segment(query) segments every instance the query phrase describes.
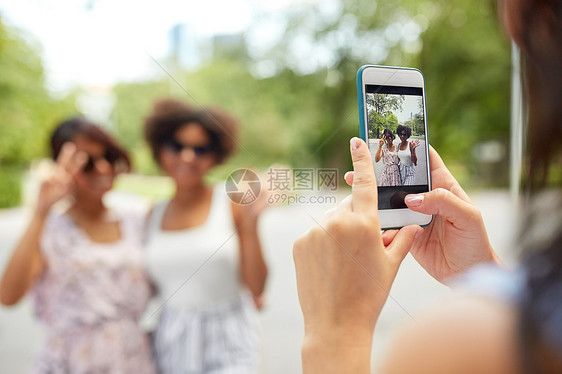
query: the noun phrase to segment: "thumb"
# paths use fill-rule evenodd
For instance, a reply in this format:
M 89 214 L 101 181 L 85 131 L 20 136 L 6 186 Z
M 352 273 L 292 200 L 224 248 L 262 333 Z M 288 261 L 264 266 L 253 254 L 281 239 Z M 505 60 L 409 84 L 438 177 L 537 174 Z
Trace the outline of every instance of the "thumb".
M 410 210 L 426 214 L 440 215 L 458 227 L 466 226 L 481 215 L 479 210 L 472 204 L 463 200 L 448 190 L 441 188 L 434 189 L 436 190 L 421 194 L 415 194 L 407 195 L 404 200 Z
M 409 251 L 413 243 L 414 239 L 423 233 L 423 229 L 419 226 L 415 225 L 408 225 L 399 230 L 392 242 L 386 249 L 389 253 L 393 260 L 400 264 L 403 260 Z

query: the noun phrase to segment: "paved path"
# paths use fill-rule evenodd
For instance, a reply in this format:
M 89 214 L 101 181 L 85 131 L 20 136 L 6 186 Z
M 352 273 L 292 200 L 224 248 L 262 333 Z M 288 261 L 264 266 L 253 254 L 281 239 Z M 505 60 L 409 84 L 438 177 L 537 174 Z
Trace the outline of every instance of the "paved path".
M 261 315 L 261 323 L 263 334 L 263 356 L 262 373 L 283 374 L 301 372 L 300 349 L 303 333 L 303 325 L 296 292 L 296 283 L 292 255 L 292 243 L 300 235 L 315 224 L 311 216 L 317 219 L 332 205 L 306 204 L 298 206 L 271 208 L 265 212 L 260 225 L 260 231 L 270 271 L 270 276 L 267 287 L 267 306 Z M 402 266 L 391 292 L 393 300 L 389 300 L 384 308 L 375 333 L 373 361 L 379 363 L 392 330 L 411 314 L 415 314 L 416 310 L 450 291 L 427 275 L 409 255 Z M 29 300 L 25 300 L 13 308 L 0 307 L 0 373 L 30 373 L 34 354 L 42 337 L 40 326 L 34 320 Z M 516 214 L 506 191 L 486 191 L 472 194 L 474 202 L 481 208 L 493 244 L 507 262 L 511 264 L 513 256 L 510 250 L 510 239 L 513 235 L 513 227 Z M 27 220 L 28 211 L 22 208 L 0 211 L 0 273 Z M 113 198 L 121 204 L 135 204 L 135 197 L 114 194 Z

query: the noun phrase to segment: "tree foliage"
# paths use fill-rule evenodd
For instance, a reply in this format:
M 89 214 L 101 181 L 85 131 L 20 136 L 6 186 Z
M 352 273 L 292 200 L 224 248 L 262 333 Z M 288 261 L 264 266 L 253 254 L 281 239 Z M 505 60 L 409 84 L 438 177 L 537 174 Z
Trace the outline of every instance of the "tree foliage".
M 245 36 L 250 41 L 263 34 L 263 28 L 275 23 L 281 31 L 266 47 L 249 47 L 236 53 L 221 54 L 195 71 L 180 72 L 175 76 L 182 86 L 181 90 L 166 76 L 159 82 L 120 85 L 117 89 L 118 105 L 116 112 L 120 131 L 142 160 L 147 159 L 138 128 L 155 93 L 180 97 L 198 105 L 218 104 L 233 112 L 241 119 L 241 146 L 238 154 L 225 169 L 240 165 L 265 166 L 274 162 L 304 167 L 321 166 L 349 170 L 348 139 L 358 134 L 358 118 L 355 76 L 358 68 L 366 63 L 418 67 L 425 75 L 428 114 L 429 140 L 458 174 L 498 185 L 505 185 L 508 181 L 506 171 L 509 123 L 509 44 L 498 23 L 492 5 L 486 0 L 428 0 L 421 3 L 413 0 L 328 0 L 320 2 L 297 2 L 283 11 L 260 14 Z M 473 156 L 476 145 L 488 141 L 501 142 L 505 151 L 503 159 L 495 165 L 482 165 Z M 398 120 L 390 114 L 375 110 L 369 114 L 378 125 L 374 129 L 375 134 L 387 126 L 395 131 Z M 423 119 L 419 113 L 405 123 L 418 135 L 422 133 Z M 494 171 L 483 175 L 481 171 L 491 167 Z M 145 95 L 143 99 L 133 99 L 134 94 Z
M 0 17 L 0 87 L 0 116 L 2 120 L 0 126 L 0 207 L 13 205 L 18 203 L 20 198 L 20 177 L 24 169 L 33 158 L 44 157 L 47 153 L 47 142 L 48 136 L 56 122 L 69 113 L 76 112 L 72 99 L 59 100 L 52 97 L 45 87 L 45 76 L 39 46 L 27 35 L 22 31 L 6 25 Z
M 267 166 L 275 163 L 301 167 L 336 167 L 343 171 L 351 167 L 348 150 L 349 137 L 358 136 L 358 116 L 355 80 L 357 69 L 364 64 L 379 64 L 419 68 L 425 75 L 429 142 L 437 149 L 454 172 L 473 184 L 506 185 L 509 130 L 510 45 L 499 24 L 492 4 L 487 0 L 326 0 L 320 1 L 295 2 L 286 9 L 258 15 L 245 35 L 248 47 L 218 51 L 214 59 L 206 61 L 196 70 L 184 71 L 173 65 L 169 71 L 173 79 L 163 72 L 161 78 L 152 81 L 120 83 L 114 89 L 116 101 L 111 120 L 120 139 L 131 151 L 138 171 L 153 173 L 157 171 L 142 137 L 142 123 L 155 99 L 165 96 L 179 97 L 195 105 L 220 105 L 238 117 L 241 125 L 239 153 L 217 173 L 224 173 L 238 166 Z M 21 169 L 32 158 L 45 155 L 45 143 L 52 126 L 64 116 L 76 113 L 72 97 L 62 100 L 52 98 L 46 88 L 39 47 L 19 30 L 5 26 L 0 20 L 0 115 L 3 120 L 0 126 L 0 167 Z M 499 162 L 484 164 L 475 151 L 484 142 L 495 142 L 503 147 L 503 157 Z M 398 120 L 390 111 L 372 110 L 368 113 L 378 125 L 373 131 L 379 133 L 385 127 L 395 130 Z M 405 122 L 417 134 L 421 133 L 423 119 L 419 114 Z M 273 23 L 279 32 L 262 45 L 256 42 L 266 37 Z
M 416 113 L 413 117 L 413 118 L 405 122 L 404 124 L 412 129 L 412 136 L 419 136 L 423 134 L 424 130 L 424 122 L 423 115 L 419 113 Z
M 388 128 L 395 133 L 398 125 L 398 120 L 392 112 L 395 111 L 402 111 L 402 107 L 404 102 L 404 96 L 400 95 L 368 94 L 366 100 L 369 128 L 369 138 L 380 139 L 383 130 Z
M 510 55 L 509 43 L 497 19 L 493 2 L 486 0 L 429 0 L 422 2 L 411 0 L 341 0 L 299 4 L 288 11 L 285 32 L 268 54 L 257 57 L 275 61 L 279 71 L 286 69 L 302 74 L 324 75 L 327 79 L 320 95 L 324 97 L 325 109 L 319 118 L 319 129 L 313 138 L 308 139 L 308 148 L 316 150 L 320 144 L 322 149 L 316 152 L 319 162 L 326 164 L 334 154 L 338 159 L 348 157 L 337 150 L 346 150 L 345 143 L 350 135 L 357 135 L 357 117 L 351 114 L 356 107 L 355 74 L 358 68 L 365 64 L 381 64 L 419 68 L 425 75 L 429 133 L 429 140 L 451 166 L 474 181 L 479 180 L 482 184 L 507 185 L 509 117 Z M 499 142 L 504 150 L 502 159 L 494 164 L 484 165 L 472 155 L 481 142 Z M 300 47 L 304 39 L 309 41 L 308 48 Z M 491 170 L 484 175 L 481 170 Z M 419 127 L 420 121 L 412 123 Z

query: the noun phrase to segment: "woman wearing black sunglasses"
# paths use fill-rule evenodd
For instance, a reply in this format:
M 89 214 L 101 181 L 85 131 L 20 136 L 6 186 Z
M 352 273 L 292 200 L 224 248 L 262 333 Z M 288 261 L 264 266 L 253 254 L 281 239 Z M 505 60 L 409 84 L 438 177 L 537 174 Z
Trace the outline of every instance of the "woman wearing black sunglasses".
M 149 342 L 144 332 L 139 328 L 138 321 L 150 298 L 150 287 L 143 264 L 141 235 L 142 217 L 108 208 L 103 201 L 105 194 L 111 190 L 117 173 L 130 170 L 130 162 L 127 153 L 102 129 L 82 118 L 75 118 L 62 123 L 55 130 L 51 138 L 51 152 L 56 162 L 50 175 L 41 185 L 37 203 L 28 227 L 8 263 L 0 285 L 0 301 L 7 306 L 16 303 L 30 290 L 37 316 L 45 327 L 46 339 L 35 366 L 35 373 L 154 373 Z M 57 212 L 52 206 L 66 197 L 70 205 L 64 212 Z
M 230 201 L 223 185 L 209 186 L 204 180 L 210 169 L 222 162 L 233 153 L 236 145 L 237 121 L 218 108 L 194 109 L 179 101 L 168 99 L 157 102 L 145 123 L 145 134 L 155 159 L 161 168 L 174 182 L 176 190 L 171 199 L 155 205 L 148 220 L 146 247 L 148 270 L 161 298 L 162 313 L 154 333 L 154 348 L 157 364 L 161 373 L 255 373 L 259 362 L 259 346 L 257 326 L 256 306 L 260 307 L 268 270 L 263 257 L 257 230 L 258 218 L 265 205 L 261 200 L 248 205 L 239 205 Z

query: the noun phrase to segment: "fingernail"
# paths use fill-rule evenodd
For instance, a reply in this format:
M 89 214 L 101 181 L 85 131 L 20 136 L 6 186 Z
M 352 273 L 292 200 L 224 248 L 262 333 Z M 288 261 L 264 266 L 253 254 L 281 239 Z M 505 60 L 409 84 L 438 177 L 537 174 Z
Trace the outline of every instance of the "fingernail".
M 416 194 L 412 195 L 407 195 L 405 198 L 405 200 L 406 204 L 412 207 L 416 207 L 420 206 L 423 202 L 424 198 L 424 196 L 420 194 Z
M 355 137 L 353 137 L 350 142 L 351 142 L 352 151 L 358 149 L 361 144 L 361 142 L 359 138 Z
M 424 231 L 423 228 L 419 227 L 414 237 L 414 240 L 418 239 L 422 235 Z

